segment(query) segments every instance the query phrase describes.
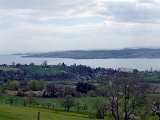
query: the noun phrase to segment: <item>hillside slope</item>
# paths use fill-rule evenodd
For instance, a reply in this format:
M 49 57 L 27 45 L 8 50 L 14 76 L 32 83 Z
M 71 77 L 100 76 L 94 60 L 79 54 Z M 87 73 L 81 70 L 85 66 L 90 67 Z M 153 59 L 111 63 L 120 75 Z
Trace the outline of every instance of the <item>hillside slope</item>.
M 81 59 L 99 59 L 116 58 L 160 58 L 160 49 L 140 48 L 142 49 L 131 49 L 115 50 L 100 50 L 84 51 L 80 51 L 80 50 L 75 51 L 71 51 L 55 52 L 39 53 L 35 53 L 25 54 L 27 55 L 23 57 L 37 57 L 44 58 L 42 57 L 53 58 L 64 58 Z

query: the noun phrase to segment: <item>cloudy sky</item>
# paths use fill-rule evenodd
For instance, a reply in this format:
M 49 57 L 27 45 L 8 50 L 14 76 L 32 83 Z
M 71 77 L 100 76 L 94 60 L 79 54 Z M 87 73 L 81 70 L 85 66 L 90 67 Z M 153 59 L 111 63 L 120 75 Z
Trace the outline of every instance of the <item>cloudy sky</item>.
M 85 49 L 113 49 L 130 47 L 139 46 L 160 46 L 160 0 L 0 0 L 0 52 L 11 52 L 42 51 L 66 50 Z

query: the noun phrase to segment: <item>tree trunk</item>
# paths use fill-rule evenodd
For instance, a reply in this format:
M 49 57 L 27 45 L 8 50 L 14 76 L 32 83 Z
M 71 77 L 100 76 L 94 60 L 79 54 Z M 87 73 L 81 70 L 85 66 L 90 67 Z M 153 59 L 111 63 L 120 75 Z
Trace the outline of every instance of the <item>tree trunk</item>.
M 71 107 L 67 107 L 68 112 L 70 108 Z

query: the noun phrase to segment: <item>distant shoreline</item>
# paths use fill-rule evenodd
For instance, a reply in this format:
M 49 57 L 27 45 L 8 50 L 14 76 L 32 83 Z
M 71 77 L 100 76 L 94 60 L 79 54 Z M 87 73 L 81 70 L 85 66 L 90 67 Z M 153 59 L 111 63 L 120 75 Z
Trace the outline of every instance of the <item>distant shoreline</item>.
M 82 59 L 82 60 L 85 59 L 160 59 L 160 57 L 156 58 L 155 57 L 153 58 L 145 58 L 147 57 L 141 58 L 143 57 L 131 58 L 132 57 L 128 58 L 111 58 L 113 57 L 108 58 L 75 58 L 61 57 L 46 57 L 40 56 L 42 57 L 33 56 L 29 56 L 25 55 L 27 56 L 20 56 L 23 58 L 53 58 L 58 59 L 59 58 L 64 59 L 62 58 L 67 59 L 81 60 Z
M 135 59 L 139 58 L 150 59 L 160 59 L 160 49 L 142 48 L 140 49 L 132 49 L 114 50 L 99 50 L 83 51 L 79 50 L 71 51 L 65 51 L 55 52 L 37 53 L 23 53 L 13 54 L 16 55 L 23 55 L 20 57 L 33 58 L 61 58 L 78 59 L 130 59 L 128 58 Z

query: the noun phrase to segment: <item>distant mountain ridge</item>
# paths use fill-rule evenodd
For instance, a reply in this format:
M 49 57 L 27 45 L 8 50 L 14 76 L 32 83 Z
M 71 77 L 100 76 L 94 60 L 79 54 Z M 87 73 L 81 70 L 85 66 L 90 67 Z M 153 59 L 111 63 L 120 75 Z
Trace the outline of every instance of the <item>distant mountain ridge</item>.
M 63 58 L 80 59 L 100 59 L 117 58 L 160 58 L 160 48 L 131 48 L 124 48 L 126 49 L 118 50 L 80 50 L 66 51 L 54 52 L 38 53 L 33 53 L 25 54 L 27 55 L 22 57 L 32 57 L 45 58 L 43 57 L 50 58 Z

